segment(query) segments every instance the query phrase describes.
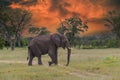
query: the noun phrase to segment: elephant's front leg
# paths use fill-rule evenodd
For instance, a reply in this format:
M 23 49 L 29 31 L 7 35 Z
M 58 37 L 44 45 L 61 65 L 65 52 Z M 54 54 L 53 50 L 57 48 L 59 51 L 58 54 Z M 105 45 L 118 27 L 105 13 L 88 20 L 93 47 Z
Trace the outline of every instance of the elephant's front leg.
M 38 58 L 38 64 L 41 65 L 42 65 L 41 54 Z
M 51 57 L 52 61 L 49 62 L 49 66 L 51 66 L 53 64 L 57 65 L 58 63 L 57 54 L 53 54 L 55 55 L 48 55 Z
M 49 62 L 49 66 L 50 66 L 54 63 L 56 66 L 58 63 L 57 54 L 57 50 L 58 49 L 54 50 L 47 54 L 50 56 L 50 57 L 52 61 Z
M 49 53 L 48 55 L 49 55 L 52 61 L 47 62 L 49 63 L 49 67 L 50 66 L 54 63 L 55 60 L 54 55 Z

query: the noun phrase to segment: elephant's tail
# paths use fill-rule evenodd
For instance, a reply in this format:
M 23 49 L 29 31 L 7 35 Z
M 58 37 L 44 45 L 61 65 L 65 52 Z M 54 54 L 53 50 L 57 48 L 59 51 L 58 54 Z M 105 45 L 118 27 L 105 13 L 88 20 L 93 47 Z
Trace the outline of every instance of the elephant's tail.
M 30 48 L 28 46 L 28 55 L 27 60 L 29 60 L 30 52 Z
M 29 60 L 29 57 L 27 57 L 27 60 Z

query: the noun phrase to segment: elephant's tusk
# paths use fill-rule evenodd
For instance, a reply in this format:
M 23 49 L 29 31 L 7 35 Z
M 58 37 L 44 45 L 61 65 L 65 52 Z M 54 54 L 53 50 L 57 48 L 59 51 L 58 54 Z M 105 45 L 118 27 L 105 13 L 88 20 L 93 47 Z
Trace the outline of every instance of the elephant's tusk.
M 69 47 L 67 48 L 71 50 L 71 47 Z

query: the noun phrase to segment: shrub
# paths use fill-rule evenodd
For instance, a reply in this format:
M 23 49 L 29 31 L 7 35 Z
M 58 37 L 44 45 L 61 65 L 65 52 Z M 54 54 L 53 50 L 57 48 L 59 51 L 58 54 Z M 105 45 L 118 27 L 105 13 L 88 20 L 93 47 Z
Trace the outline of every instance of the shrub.
M 109 40 L 108 40 L 106 44 L 107 47 L 110 48 L 115 48 L 119 47 L 120 41 L 113 39 Z
M 22 46 L 27 46 L 28 44 L 28 39 L 27 38 L 23 38 L 21 41 Z
M 5 41 L 1 36 L 0 38 L 0 49 L 3 49 L 5 45 Z
M 119 58 L 118 58 L 114 56 L 108 56 L 110 57 L 105 57 L 104 59 L 104 63 L 112 63 L 120 61 Z

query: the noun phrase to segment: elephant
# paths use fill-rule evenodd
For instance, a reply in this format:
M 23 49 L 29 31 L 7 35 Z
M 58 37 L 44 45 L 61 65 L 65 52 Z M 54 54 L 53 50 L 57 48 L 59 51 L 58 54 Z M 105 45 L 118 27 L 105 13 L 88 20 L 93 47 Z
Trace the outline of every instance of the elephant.
M 51 61 L 48 62 L 49 66 L 51 66 L 53 64 L 57 65 L 58 63 L 58 58 L 57 60 L 58 56 L 58 48 L 61 47 L 64 49 L 67 48 L 67 53 L 68 51 L 67 56 L 67 62 L 66 66 L 68 66 L 70 61 L 71 49 L 70 43 L 69 42 L 66 36 L 58 33 L 55 33 L 53 34 L 39 35 L 33 38 L 28 45 L 28 55 L 27 59 L 29 59 L 28 64 L 30 66 L 32 65 L 32 61 L 34 57 L 37 57 L 38 59 L 38 64 L 41 65 L 42 65 L 42 63 L 41 56 L 47 54 L 50 56 L 51 60 Z

